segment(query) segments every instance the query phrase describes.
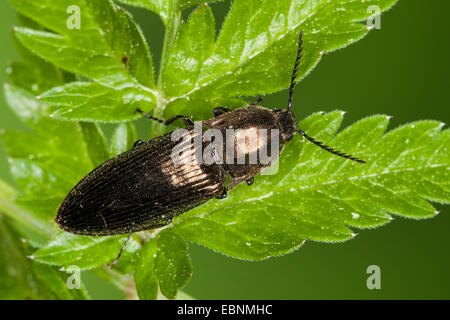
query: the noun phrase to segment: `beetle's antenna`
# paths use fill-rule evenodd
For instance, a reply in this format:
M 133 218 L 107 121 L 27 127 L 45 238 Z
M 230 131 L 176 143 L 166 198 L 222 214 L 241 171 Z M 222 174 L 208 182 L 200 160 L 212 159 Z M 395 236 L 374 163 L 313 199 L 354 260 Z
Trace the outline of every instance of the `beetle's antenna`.
M 303 32 L 301 31 L 299 35 L 298 50 L 292 74 L 291 81 L 289 89 L 289 97 L 287 111 L 289 111 L 292 109 L 293 91 L 296 84 L 295 80 L 297 76 L 298 68 L 300 61 L 302 57 Z M 294 130 L 299 133 L 307 139 L 314 144 L 327 151 L 338 156 L 354 161 L 365 164 L 366 162 L 355 157 L 342 152 L 336 150 L 309 136 L 301 129 Z
M 296 84 L 295 80 L 297 76 L 298 66 L 302 57 L 302 52 L 303 48 L 302 46 L 303 42 L 302 38 L 303 34 L 302 30 L 299 35 L 298 50 L 292 74 L 291 81 L 289 89 L 289 97 L 287 111 L 291 111 L 292 105 L 293 91 Z
M 306 134 L 303 130 L 298 129 L 295 131 L 299 133 L 307 139 L 314 144 L 327 151 L 338 156 L 355 161 L 359 163 L 366 164 L 366 162 L 355 157 L 339 151 L 334 150 L 334 149 L 311 137 Z

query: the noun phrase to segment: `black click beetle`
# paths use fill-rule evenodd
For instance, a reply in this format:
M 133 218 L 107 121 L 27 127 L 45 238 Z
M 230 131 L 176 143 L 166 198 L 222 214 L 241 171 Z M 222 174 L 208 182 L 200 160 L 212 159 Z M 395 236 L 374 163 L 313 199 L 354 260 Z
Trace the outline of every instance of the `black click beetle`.
M 260 163 L 252 164 L 209 164 L 190 162 L 181 165 L 172 162 L 171 153 L 177 142 L 171 140 L 171 132 L 145 142 L 137 141 L 132 149 L 105 162 L 86 176 L 71 190 L 62 203 L 57 214 L 56 222 L 63 230 L 73 233 L 85 235 L 110 235 L 130 233 L 141 231 L 161 227 L 170 223 L 173 218 L 213 198 L 224 198 L 227 191 L 239 183 L 245 181 L 250 184 L 258 173 L 269 165 Z M 261 98 L 252 105 L 231 111 L 225 108 L 214 108 L 214 118 L 202 122 L 202 127 L 222 130 L 233 128 L 279 129 L 279 148 L 281 152 L 286 142 L 290 141 L 297 132 L 314 144 L 336 155 L 361 163 L 365 162 L 347 154 L 335 150 L 310 137 L 303 131 L 297 128 L 297 122 L 291 110 L 293 90 L 296 83 L 297 70 L 302 54 L 302 34 L 300 32 L 298 50 L 290 84 L 288 106 L 286 110 L 274 110 L 259 106 Z M 136 111 L 151 119 L 167 125 L 178 119 L 183 119 L 188 129 L 192 130 L 193 123 L 188 117 L 179 115 L 165 121 L 153 117 L 141 111 Z M 227 186 L 227 175 L 231 180 Z

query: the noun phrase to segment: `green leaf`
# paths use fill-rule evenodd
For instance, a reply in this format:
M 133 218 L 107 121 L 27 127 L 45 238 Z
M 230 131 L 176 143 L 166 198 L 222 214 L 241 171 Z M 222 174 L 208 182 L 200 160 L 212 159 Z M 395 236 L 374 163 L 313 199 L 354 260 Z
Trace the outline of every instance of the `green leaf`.
M 185 241 L 175 234 L 168 232 L 163 232 L 159 234 L 157 241 L 158 247 L 155 271 L 159 279 L 160 292 L 169 299 L 175 299 L 179 289 L 186 285 L 192 276 L 192 267 L 188 253 L 188 247 Z
M 13 33 L 13 38 L 14 44 L 22 60 L 23 61 L 15 61 L 10 64 L 7 70 L 9 82 L 35 94 L 39 94 L 52 88 L 53 87 L 58 86 L 64 83 L 64 79 L 69 76 L 51 64 L 35 55 L 25 48 L 16 37 Z M 38 29 L 42 28 L 20 14 L 18 18 L 22 25 Z
M 186 285 L 192 276 L 192 267 L 188 253 L 188 248 L 186 242 L 177 235 L 166 230 L 158 234 L 156 238 L 151 240 L 143 247 L 135 269 L 135 275 L 137 291 L 141 299 L 156 299 L 158 292 L 158 286 L 162 294 L 169 299 L 175 299 L 180 288 Z
M 94 148 L 86 140 L 79 124 L 54 120 L 46 116 L 50 110 L 47 105 L 41 102 L 28 92 L 15 86 L 5 85 L 5 94 L 7 102 L 16 115 L 32 128 L 34 132 L 27 132 L 5 131 L 1 136 L 10 159 L 12 172 L 23 192 L 18 199 L 20 203 L 43 217 L 53 220 L 56 214 L 57 208 L 65 196 L 75 184 L 94 167 L 89 151 Z
M 438 211 L 427 201 L 450 203 L 449 169 L 450 165 L 450 130 L 442 130 L 444 124 L 434 121 L 421 121 L 412 123 L 383 134 L 389 122 L 387 116 L 373 116 L 359 121 L 335 136 L 343 117 L 343 112 L 338 111 L 325 114 L 314 114 L 300 123 L 300 127 L 313 137 L 339 150 L 343 150 L 367 161 L 364 165 L 340 158 L 325 151 L 299 137 L 295 137 L 286 147 L 279 164 L 279 172 L 275 175 L 258 175 L 253 186 L 239 186 L 229 194 L 227 199 L 211 201 L 176 218 L 173 224 L 173 231 L 188 240 L 237 258 L 252 260 L 258 260 L 287 253 L 299 247 L 305 239 L 329 242 L 339 242 L 354 238 L 357 234 L 348 227 L 371 228 L 383 225 L 391 221 L 391 214 L 417 219 L 434 217 Z
M 165 69 L 164 68 L 163 83 L 166 94 L 173 96 L 192 90 L 199 77 L 202 66 L 204 62 L 213 52 L 216 33 L 215 30 L 215 21 L 211 10 L 207 4 L 198 7 L 191 15 L 188 24 L 182 24 L 174 44 Z
M 155 270 L 157 255 L 158 250 L 156 241 L 148 241 L 143 247 L 139 254 L 135 269 L 134 275 L 136 284 L 136 288 L 140 299 L 145 300 L 155 300 L 158 295 L 158 279 Z
M 267 0 L 236 0 L 215 42 L 215 21 L 207 4 L 200 5 L 191 16 L 187 24 L 181 24 L 181 11 L 186 7 L 201 3 L 197 0 L 175 1 L 143 0 L 124 0 L 126 4 L 148 8 L 161 16 L 166 26 L 166 32 L 157 87 L 153 82 L 152 65 L 148 49 L 140 31 L 124 10 L 115 8 L 109 0 L 46 1 L 37 7 L 31 0 L 12 0 L 13 5 L 23 14 L 37 21 L 55 33 L 27 28 L 18 28 L 16 33 L 21 42 L 35 53 L 62 68 L 92 79 L 94 83 L 71 83 L 49 91 L 41 97 L 59 108 L 54 115 L 61 119 L 114 122 L 138 118 L 133 112 L 138 108 L 149 112 L 156 105 L 156 115 L 171 116 L 182 107 L 181 113 L 201 113 L 199 105 L 229 105 L 237 97 L 272 93 L 288 87 L 300 29 L 304 32 L 304 55 L 298 76 L 299 80 L 307 75 L 319 61 L 322 55 L 355 42 L 367 34 L 368 29 L 364 21 L 370 17 L 369 6 L 376 5 L 383 11 L 389 9 L 397 0 L 344 1 L 292 0 L 271 1 Z M 78 5 L 83 15 L 83 26 L 80 30 L 67 28 L 65 20 L 60 18 L 69 5 Z M 162 131 L 158 126 L 157 133 Z
M 89 299 L 82 284 L 79 289 L 69 289 L 66 283 L 69 274 L 61 272 L 52 267 L 36 263 L 26 257 L 29 253 L 30 249 L 25 239 L 21 239 L 12 226 L 4 217 L 0 215 L 0 270 L 3 275 L 0 280 L 0 294 L 3 299 L 65 299 L 69 300 L 74 299 Z
M 68 289 L 67 281 L 71 274 L 65 272 L 60 270 L 56 270 L 55 268 L 38 263 L 33 263 L 34 273 L 40 279 L 38 284 L 42 289 L 46 289 L 46 294 L 56 296 L 52 299 L 65 300 L 84 300 L 89 299 L 89 297 L 80 278 L 80 288 Z
M 7 69 L 9 82 L 19 87 L 25 88 L 27 90 L 36 94 L 46 91 L 60 84 L 60 80 L 61 74 L 57 72 L 57 69 L 48 63 L 42 62 L 42 64 L 38 65 L 34 63 L 26 62 L 12 62 Z
M 89 144 L 87 146 L 89 157 L 94 167 L 98 166 L 110 158 L 108 147 L 106 143 L 106 139 L 100 129 L 96 124 L 88 123 L 80 123 L 81 128 L 83 133 L 83 137 L 85 141 L 89 141 Z
M 150 87 L 154 85 L 151 57 L 147 46 L 140 30 L 126 11 L 114 5 L 113 1 L 105 0 L 86 1 L 80 0 L 65 0 L 56 2 L 48 0 L 42 1 L 38 5 L 30 0 L 10 0 L 11 4 L 22 14 L 31 18 L 55 33 L 38 31 L 27 28 L 17 28 L 16 32 L 18 38 L 26 47 L 64 69 L 78 73 L 92 79 L 100 79 L 102 83 L 114 86 L 132 85 L 136 83 L 133 77 L 139 81 L 142 85 Z M 71 6 L 79 6 L 82 22 L 80 29 L 67 27 L 67 20 L 70 16 L 66 11 Z M 57 14 L 64 19 L 54 19 Z M 55 46 L 61 50 L 54 51 Z
M 95 237 L 74 235 L 66 232 L 62 232 L 56 237 L 45 247 L 36 251 L 33 255 L 33 259 L 39 262 L 53 265 L 62 266 L 66 268 L 74 264 L 81 269 L 91 269 L 105 264 L 112 263 L 117 256 L 128 236 L 115 236 Z M 123 254 L 125 257 L 128 252 L 134 252 L 139 244 L 131 239 Z M 119 264 L 123 261 L 119 260 Z
M 166 26 L 169 24 L 173 13 L 177 13 L 188 7 L 199 4 L 205 3 L 205 1 L 199 0 L 118 0 L 122 3 L 132 6 L 144 8 L 152 11 L 159 15 Z M 207 2 L 217 2 L 223 0 L 213 0 Z
M 145 94 L 137 94 L 136 88 L 125 88 L 118 90 L 92 82 L 73 82 L 63 86 L 54 88 L 42 94 L 39 98 L 59 108 L 52 114 L 55 118 L 65 119 L 89 121 L 93 119 L 106 122 L 115 122 L 119 119 L 126 120 L 132 120 L 141 116 L 134 113 L 136 109 L 147 109 L 152 102 Z
M 63 181 L 51 173 L 45 168 L 32 160 L 16 159 L 12 159 L 10 162 L 11 173 L 15 178 L 18 185 L 23 192 L 15 198 L 16 202 L 32 210 L 35 214 L 48 221 L 53 222 L 54 215 L 60 203 L 61 199 L 65 197 L 65 190 L 70 190 L 71 186 L 68 182 Z
M 63 69 L 91 79 L 104 86 L 121 91 L 123 95 L 120 100 L 126 99 L 133 92 L 133 100 L 140 98 L 150 101 L 147 110 L 155 103 L 155 97 L 153 69 L 149 50 L 141 32 L 128 13 L 121 8 L 115 6 L 111 0 L 88 1 L 84 0 L 71 1 L 67 0 L 55 2 L 49 0 L 41 1 L 38 5 L 30 0 L 11 0 L 12 5 L 24 15 L 38 22 L 53 32 L 42 31 L 25 28 L 16 28 L 16 35 L 22 44 L 34 53 Z M 82 26 L 78 29 L 67 28 L 67 20 L 70 16 L 65 12 L 71 5 L 80 7 Z M 73 85 L 69 84 L 69 88 L 73 90 Z M 86 119 L 93 120 L 87 114 Z M 59 90 L 65 93 L 64 87 Z
M 298 74 L 298 79 L 305 77 L 314 67 L 324 54 L 351 44 L 365 36 L 369 32 L 364 22 L 371 15 L 366 8 L 375 4 L 384 12 L 397 1 L 391 0 L 357 1 L 353 0 L 334 1 L 300 0 L 283 0 L 279 1 L 261 0 L 236 0 L 224 23 L 213 49 L 209 48 L 209 42 L 205 47 L 201 45 L 193 46 L 187 45 L 199 40 L 199 31 L 207 39 L 213 34 L 204 22 L 202 28 L 185 28 L 183 35 L 178 37 L 169 55 L 178 58 L 179 68 L 198 70 L 195 75 L 185 79 L 183 74 L 164 71 L 167 75 L 163 78 L 170 83 L 163 85 L 165 94 L 168 98 L 168 110 L 178 99 L 203 100 L 274 93 L 288 87 L 293 64 L 296 56 L 299 31 L 303 31 L 304 53 Z M 197 13 L 191 16 L 192 21 L 199 20 Z M 172 88 L 171 82 L 179 84 L 176 89 Z M 181 52 L 180 47 L 189 49 Z M 190 104 L 189 108 L 195 108 L 194 104 Z
M 0 211 L 21 226 L 20 230 L 22 235 L 31 240 L 34 245 L 39 247 L 44 245 L 48 240 L 48 238 L 56 234 L 56 229 L 53 224 L 48 221 L 48 220 L 37 214 L 32 210 L 23 207 L 15 201 L 18 195 L 17 191 L 9 185 L 0 179 Z
M 131 149 L 137 140 L 137 134 L 133 123 L 129 122 L 127 123 L 123 123 L 118 125 L 113 134 L 110 145 L 111 145 L 111 155 L 115 156 L 126 151 Z

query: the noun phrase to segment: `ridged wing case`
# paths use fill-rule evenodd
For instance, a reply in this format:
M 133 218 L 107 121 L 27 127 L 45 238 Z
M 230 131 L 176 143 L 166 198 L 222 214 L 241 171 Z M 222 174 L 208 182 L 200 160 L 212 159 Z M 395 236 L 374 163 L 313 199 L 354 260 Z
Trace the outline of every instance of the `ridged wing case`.
M 163 225 L 174 217 L 195 207 L 222 193 L 224 189 L 226 180 L 226 174 L 222 166 L 214 164 L 208 166 L 190 161 L 182 163 L 174 162 L 172 158 L 172 150 L 179 141 L 172 141 L 171 133 L 155 138 L 109 160 L 95 169 L 79 182 L 66 197 L 60 207 L 56 221 L 64 230 L 74 233 L 89 235 L 107 235 L 134 232 L 149 229 Z M 182 146 L 182 153 L 187 156 L 192 156 L 194 151 L 193 138 Z M 189 131 L 193 137 L 193 131 Z

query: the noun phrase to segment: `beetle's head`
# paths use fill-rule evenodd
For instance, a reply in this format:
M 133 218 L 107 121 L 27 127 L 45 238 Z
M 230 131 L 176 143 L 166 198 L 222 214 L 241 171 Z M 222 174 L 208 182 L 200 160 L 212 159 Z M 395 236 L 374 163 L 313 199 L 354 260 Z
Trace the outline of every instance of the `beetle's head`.
M 297 122 L 293 113 L 287 110 L 277 110 L 278 115 L 278 119 L 281 127 L 283 140 L 288 141 L 290 141 L 295 133 L 297 128 Z

